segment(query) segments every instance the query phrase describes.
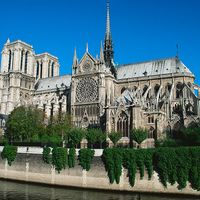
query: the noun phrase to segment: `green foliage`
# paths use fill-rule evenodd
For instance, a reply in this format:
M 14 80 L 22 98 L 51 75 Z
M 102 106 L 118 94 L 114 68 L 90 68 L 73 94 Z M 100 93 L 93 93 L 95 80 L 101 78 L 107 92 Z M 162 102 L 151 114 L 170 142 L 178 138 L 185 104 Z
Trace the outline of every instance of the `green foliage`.
M 191 162 L 191 166 L 189 174 L 189 180 L 193 189 L 195 189 L 199 191 L 200 189 L 200 148 L 198 147 L 192 147 L 194 148 L 190 148 L 190 154 Z
M 178 136 L 178 138 L 182 140 L 183 144 L 189 146 L 196 146 L 200 145 L 200 127 L 189 127 L 187 128 L 183 128 L 180 132 Z
M 67 150 L 66 148 L 58 147 L 54 147 L 52 151 L 52 163 L 54 167 L 55 165 L 55 168 L 58 172 L 59 174 L 61 170 L 66 168 L 67 162 L 68 164 L 67 155 Z
M 161 149 L 157 149 L 154 156 L 154 160 L 155 168 L 159 175 L 160 179 L 160 180 L 165 187 L 167 186 L 167 182 L 171 183 L 173 185 L 177 180 L 177 170 L 176 172 L 177 165 L 177 161 L 175 149 L 171 148 L 159 148 Z
M 106 134 L 104 133 L 99 129 L 88 129 L 87 133 L 86 134 L 86 138 L 89 144 L 93 144 L 92 145 L 98 142 L 101 143 L 106 140 Z
M 75 165 L 75 158 L 76 154 L 75 147 L 74 149 L 73 147 L 69 149 L 68 160 L 68 164 L 69 168 L 73 168 Z
M 144 158 L 145 156 L 144 160 L 144 164 L 146 168 L 148 175 L 148 177 L 149 181 L 152 177 L 153 171 L 153 160 L 154 150 L 152 149 L 146 149 L 144 152 Z
M 148 137 L 148 133 L 146 129 L 140 128 L 136 129 L 134 129 L 131 131 L 131 135 L 130 135 L 132 140 L 136 141 L 139 145 L 140 144 Z
M 15 108 L 11 113 L 8 118 L 8 120 L 6 124 L 7 132 L 6 134 L 10 141 L 30 141 L 33 136 L 38 133 L 41 127 L 44 126 L 43 121 L 43 115 L 42 111 L 30 106 L 29 107 L 25 107 L 22 106 Z
M 108 136 L 113 143 L 115 147 L 117 143 L 121 138 L 122 136 L 123 135 L 119 132 L 110 132 L 112 133 L 108 134 Z
M 51 157 L 50 152 L 51 154 L 51 148 L 49 147 L 44 147 L 43 150 L 43 161 L 48 164 L 52 163 L 51 162 Z
M 123 160 L 123 164 L 126 169 L 128 169 L 128 173 L 129 181 L 130 185 L 133 187 L 135 183 L 135 176 L 137 167 L 136 164 L 136 151 L 133 149 L 127 149 L 124 151 Z
M 95 151 L 91 149 L 86 148 L 84 149 L 80 149 L 79 151 L 79 155 L 78 160 L 79 158 L 79 163 L 82 167 L 84 169 L 87 171 L 91 170 L 90 169 L 92 160 L 94 156 Z
M 185 188 L 189 179 L 189 173 L 191 166 L 191 160 L 190 155 L 189 148 L 183 148 L 185 147 L 180 148 L 180 147 L 176 149 L 175 148 L 177 164 L 176 170 L 177 168 L 177 181 L 179 185 L 178 188 L 181 189 Z
M 10 167 L 12 163 L 15 159 L 17 154 L 17 147 L 8 145 L 6 145 L 6 147 L 5 145 L 1 154 L 2 159 L 7 159 L 7 160 Z
M 155 142 L 155 146 L 158 147 L 177 147 L 179 145 L 179 141 L 176 140 L 171 138 L 167 138 L 160 140 L 156 140 Z
M 85 135 L 85 130 L 77 128 L 74 128 L 69 131 L 68 140 L 67 142 L 72 146 L 76 146 L 77 145 L 81 142 Z
M 68 135 L 69 131 L 73 126 L 72 125 L 72 120 L 70 115 L 63 113 L 58 114 L 60 113 L 56 114 L 53 118 L 53 121 L 49 124 L 49 128 L 48 133 L 52 135 L 58 135 L 63 138 Z
M 111 183 L 113 183 L 115 180 L 117 184 L 120 182 L 120 178 L 122 171 L 123 153 L 123 149 L 117 148 L 106 148 L 108 149 L 104 149 L 102 157 L 102 159 L 104 163 L 106 171 L 107 171 L 110 182 Z
M 145 167 L 144 162 L 145 157 L 143 149 L 139 150 L 136 152 L 136 160 L 137 166 L 139 170 L 140 174 L 140 178 L 143 179 L 144 175 L 144 171 Z

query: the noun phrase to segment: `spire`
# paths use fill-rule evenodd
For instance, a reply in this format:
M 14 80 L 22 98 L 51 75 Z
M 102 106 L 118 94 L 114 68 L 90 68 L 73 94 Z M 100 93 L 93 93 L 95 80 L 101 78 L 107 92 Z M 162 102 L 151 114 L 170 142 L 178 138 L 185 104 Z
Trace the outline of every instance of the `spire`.
M 8 38 L 6 42 L 6 44 L 9 44 L 10 43 L 10 39 Z
M 110 16 L 110 0 L 107 0 L 107 8 L 106 25 L 106 31 L 104 43 L 104 58 L 105 64 L 108 69 L 109 67 L 111 72 L 116 78 L 116 70 L 113 64 L 114 62 L 113 63 L 114 56 L 113 45 L 111 33 Z
M 101 40 L 100 53 L 100 58 L 101 62 L 104 62 L 104 58 L 103 47 L 102 41 Z
M 73 68 L 77 67 L 78 63 L 77 53 L 76 52 L 76 47 L 74 50 L 73 64 Z
M 86 52 L 88 53 L 89 50 L 88 45 L 88 41 L 86 44 Z
M 111 34 L 110 19 L 110 2 L 111 1 L 107 0 L 107 10 L 106 25 L 106 40 L 111 40 Z

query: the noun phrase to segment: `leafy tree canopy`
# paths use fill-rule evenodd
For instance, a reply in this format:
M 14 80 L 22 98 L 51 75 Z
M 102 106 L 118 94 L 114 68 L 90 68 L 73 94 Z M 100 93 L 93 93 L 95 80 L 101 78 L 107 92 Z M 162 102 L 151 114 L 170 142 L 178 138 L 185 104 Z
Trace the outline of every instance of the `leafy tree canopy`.
M 131 139 L 135 141 L 139 144 L 140 144 L 147 138 L 148 134 L 147 130 L 142 128 L 138 128 L 137 130 L 136 128 L 132 130 L 131 133 Z
M 6 124 L 7 132 L 7 138 L 8 136 L 9 140 L 16 141 L 30 141 L 30 140 L 34 135 L 38 135 L 41 130 L 44 126 L 43 119 L 44 118 L 43 113 L 42 111 L 31 106 L 27 107 L 21 106 L 16 108 L 11 112 L 11 113 L 8 118 L 8 120 Z

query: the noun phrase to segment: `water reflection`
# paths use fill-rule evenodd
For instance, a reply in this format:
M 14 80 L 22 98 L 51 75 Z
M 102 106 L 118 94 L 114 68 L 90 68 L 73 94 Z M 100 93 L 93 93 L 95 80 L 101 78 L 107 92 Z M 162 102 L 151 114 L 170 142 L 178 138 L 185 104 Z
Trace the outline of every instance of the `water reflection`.
M 50 187 L 27 184 L 18 183 L 7 181 L 0 181 L 0 200 L 183 200 L 191 200 L 195 198 L 186 198 L 180 197 L 182 198 L 174 197 L 163 197 L 151 195 L 128 194 L 125 194 L 113 192 L 106 193 L 108 192 L 102 192 L 73 189 L 59 188 Z

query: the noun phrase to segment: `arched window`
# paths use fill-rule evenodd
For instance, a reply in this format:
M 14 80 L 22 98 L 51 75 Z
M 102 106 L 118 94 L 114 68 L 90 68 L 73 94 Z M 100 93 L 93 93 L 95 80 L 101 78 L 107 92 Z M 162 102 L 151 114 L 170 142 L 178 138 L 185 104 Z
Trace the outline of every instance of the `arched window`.
M 10 49 L 9 52 L 9 58 L 8 67 L 8 71 L 10 71 L 11 67 L 11 65 L 12 53 Z
M 24 52 L 22 49 L 21 53 L 21 57 L 20 66 L 20 71 L 22 71 L 23 66 L 23 62 Z
M 40 68 L 40 78 L 42 78 L 43 68 L 43 63 L 41 61 Z
M 25 55 L 25 64 L 24 73 L 27 73 L 28 60 L 28 56 L 29 52 L 27 51 Z
M 14 61 L 14 50 L 12 53 L 12 66 L 11 67 L 13 71 Z
M 54 74 L 54 63 L 53 61 L 51 68 L 52 66 L 51 71 L 51 75 L 53 78 Z
M 37 61 L 36 72 L 36 79 L 38 79 L 39 75 L 39 61 Z
M 48 66 L 48 77 L 50 77 L 50 66 L 51 68 L 50 64 L 51 66 L 51 61 L 49 61 Z
M 128 132 L 129 134 L 128 120 L 128 116 L 123 112 L 119 115 L 117 123 L 117 131 L 123 134 L 122 135 L 123 137 L 127 137 L 129 136 Z
M 148 134 L 148 138 L 154 138 L 155 140 L 155 129 L 152 127 L 150 127 Z
M 146 84 L 143 89 L 142 97 L 144 94 L 145 94 L 148 88 L 148 86 Z
M 177 99 L 182 97 L 182 92 L 183 94 L 182 88 L 183 90 L 183 84 L 179 82 L 176 86 L 176 97 Z
M 156 98 L 157 95 L 160 87 L 157 83 L 154 88 L 154 94 Z
M 172 84 L 171 83 L 167 83 L 166 88 L 166 94 L 168 97 L 170 93 L 172 88 Z

